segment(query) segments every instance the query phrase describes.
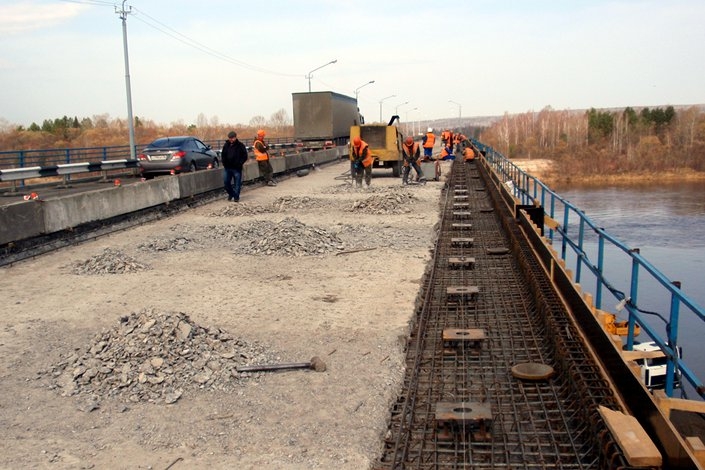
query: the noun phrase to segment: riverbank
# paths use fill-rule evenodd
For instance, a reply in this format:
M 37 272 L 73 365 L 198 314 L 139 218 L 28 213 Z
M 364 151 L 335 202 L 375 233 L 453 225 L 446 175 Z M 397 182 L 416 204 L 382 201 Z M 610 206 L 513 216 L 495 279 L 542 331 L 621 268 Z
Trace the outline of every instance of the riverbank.
M 551 188 L 558 189 L 569 185 L 592 186 L 614 185 L 627 186 L 631 185 L 650 184 L 661 182 L 680 182 L 705 181 L 705 172 L 699 172 L 689 169 L 685 169 L 666 172 L 637 172 L 605 174 L 603 173 L 574 175 L 558 174 L 554 168 L 553 161 L 548 159 L 513 159 L 513 163 L 523 170 L 539 179 Z

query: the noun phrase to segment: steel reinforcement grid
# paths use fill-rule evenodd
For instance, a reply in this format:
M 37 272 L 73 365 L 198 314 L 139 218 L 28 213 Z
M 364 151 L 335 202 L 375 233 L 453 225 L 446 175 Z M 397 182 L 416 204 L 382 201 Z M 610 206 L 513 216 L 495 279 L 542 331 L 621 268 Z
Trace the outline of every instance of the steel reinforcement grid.
M 417 303 L 413 328 L 407 346 L 406 372 L 402 392 L 391 409 L 390 424 L 379 459 L 373 465 L 374 470 L 395 469 L 626 469 L 630 468 L 597 410 L 599 405 L 618 410 L 612 391 L 579 337 L 552 286 L 531 253 L 515 221 L 480 165 L 455 161 L 442 200 L 440 227 L 433 260 L 427 269 Z

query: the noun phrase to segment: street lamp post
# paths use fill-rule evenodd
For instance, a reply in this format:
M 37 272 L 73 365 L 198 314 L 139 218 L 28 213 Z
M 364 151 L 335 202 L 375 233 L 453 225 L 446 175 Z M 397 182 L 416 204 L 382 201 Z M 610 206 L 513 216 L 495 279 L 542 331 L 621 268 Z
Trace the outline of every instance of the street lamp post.
M 312 73 L 328 65 L 333 64 L 337 62 L 337 58 L 321 66 L 314 69 L 307 74 L 306 77 L 308 80 L 308 88 L 309 94 L 311 91 L 311 83 Z
M 407 101 L 405 102 L 400 104 L 395 107 L 395 115 L 398 115 L 398 110 L 400 107 L 405 105 L 409 103 L 409 101 Z
M 382 105 L 385 100 L 395 97 L 397 95 L 391 95 L 384 98 L 383 98 L 379 101 L 380 109 L 380 123 L 382 123 L 383 122 L 382 117 L 383 116 L 382 109 Z
M 462 115 L 462 108 L 461 104 L 456 102 L 452 100 L 448 100 L 448 102 L 454 104 L 458 106 L 458 118 L 461 119 Z
M 362 85 L 355 89 L 355 98 L 357 102 L 358 100 L 359 90 L 364 87 L 371 84 L 375 83 L 375 80 L 372 80 Z

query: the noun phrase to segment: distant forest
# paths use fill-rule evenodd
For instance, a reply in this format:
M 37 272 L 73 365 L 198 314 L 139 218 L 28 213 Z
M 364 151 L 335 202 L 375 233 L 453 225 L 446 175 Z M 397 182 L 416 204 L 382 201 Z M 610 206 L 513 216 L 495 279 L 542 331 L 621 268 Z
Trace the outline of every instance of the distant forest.
M 111 118 L 106 114 L 83 118 L 63 116 L 59 118 L 45 119 L 41 125 L 33 123 L 27 128 L 0 122 L 0 151 L 25 150 L 36 150 L 56 148 L 79 148 L 113 146 L 129 146 L 129 132 L 127 119 Z M 233 125 L 219 122 L 217 116 L 209 119 L 201 113 L 192 125 L 179 122 L 163 125 L 138 117 L 134 118 L 135 141 L 137 145 L 146 145 L 160 136 L 193 135 L 205 141 L 225 140 L 229 131 L 236 130 L 240 138 L 254 138 L 258 129 L 263 128 L 267 130 L 267 137 L 293 137 L 293 127 L 292 120 L 283 108 L 266 119 L 264 116 L 255 116 L 246 124 Z
M 553 160 L 553 172 L 560 175 L 632 174 L 662 172 L 680 173 L 689 171 L 705 172 L 705 114 L 699 106 L 686 107 L 676 110 L 672 105 L 664 108 L 642 108 L 638 110 L 629 107 L 618 111 L 611 111 L 591 109 L 587 111 L 557 111 L 547 107 L 541 111 L 505 116 L 480 133 L 479 140 L 513 159 L 543 158 Z

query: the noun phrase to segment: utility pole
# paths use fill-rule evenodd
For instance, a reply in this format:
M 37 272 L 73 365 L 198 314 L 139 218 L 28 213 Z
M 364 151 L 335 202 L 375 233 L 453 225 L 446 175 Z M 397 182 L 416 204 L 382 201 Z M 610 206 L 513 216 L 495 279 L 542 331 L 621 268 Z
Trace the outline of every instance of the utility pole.
M 131 91 L 129 66 L 126 19 L 127 19 L 127 14 L 131 13 L 132 9 L 130 5 L 129 10 L 125 10 L 125 6 L 126 0 L 123 0 L 121 9 L 119 10 L 115 6 L 115 12 L 119 14 L 122 21 L 122 28 L 124 55 L 125 77 L 126 84 L 127 106 L 129 133 L 130 157 L 132 160 L 136 160 L 135 139 L 134 124 L 132 108 Z

